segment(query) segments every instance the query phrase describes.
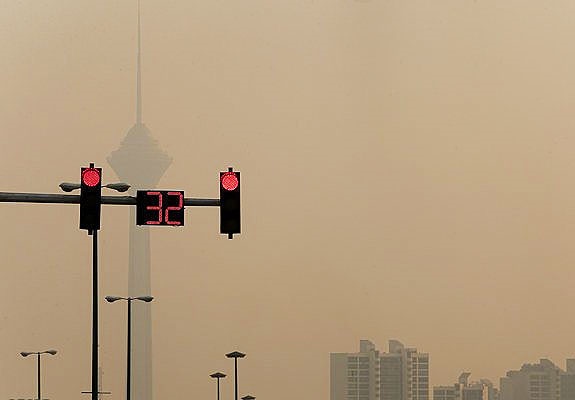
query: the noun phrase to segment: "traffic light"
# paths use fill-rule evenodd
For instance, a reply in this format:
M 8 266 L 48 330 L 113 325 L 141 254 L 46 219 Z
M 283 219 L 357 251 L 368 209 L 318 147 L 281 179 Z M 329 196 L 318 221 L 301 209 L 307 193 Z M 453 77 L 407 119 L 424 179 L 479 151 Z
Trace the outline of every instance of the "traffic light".
M 81 183 L 80 206 L 80 229 L 86 229 L 89 231 L 100 229 L 101 201 L 101 192 L 102 172 L 101 168 L 95 168 L 91 163 L 89 168 L 85 167 L 81 168 Z
M 234 233 L 240 233 L 241 229 L 241 220 L 240 216 L 241 212 L 240 205 L 240 172 L 235 172 L 230 167 L 228 172 L 220 172 L 220 233 L 227 234 L 230 239 L 232 239 Z

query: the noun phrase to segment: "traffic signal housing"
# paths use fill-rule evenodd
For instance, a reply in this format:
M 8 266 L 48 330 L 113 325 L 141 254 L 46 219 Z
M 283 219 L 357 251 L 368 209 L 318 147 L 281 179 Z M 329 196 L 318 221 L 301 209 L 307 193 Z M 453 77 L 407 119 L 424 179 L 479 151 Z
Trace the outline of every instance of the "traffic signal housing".
M 81 183 L 80 206 L 80 229 L 85 229 L 89 231 L 100 230 L 101 203 L 101 194 L 102 172 L 102 168 L 94 168 L 92 163 L 89 168 L 85 167 L 81 168 Z
M 241 233 L 241 219 L 240 196 L 240 173 L 231 168 L 226 172 L 220 172 L 220 233 L 227 234 L 229 239 L 233 239 L 233 234 Z

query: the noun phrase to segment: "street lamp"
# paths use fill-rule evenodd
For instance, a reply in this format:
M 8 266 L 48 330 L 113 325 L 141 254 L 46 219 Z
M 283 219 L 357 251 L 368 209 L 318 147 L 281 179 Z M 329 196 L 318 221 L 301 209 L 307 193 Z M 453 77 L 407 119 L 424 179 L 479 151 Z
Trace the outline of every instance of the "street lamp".
M 121 183 L 112 183 L 104 185 L 103 187 L 115 190 L 119 192 L 125 192 L 131 187 L 128 184 L 120 182 Z M 77 183 L 64 182 L 59 185 L 62 191 L 66 192 L 70 192 L 81 188 L 81 184 Z
M 238 400 L 238 382 L 237 363 L 237 359 L 239 358 L 243 358 L 247 355 L 240 352 L 236 351 L 226 354 L 227 359 L 228 358 L 234 358 L 234 400 Z
M 131 386 L 131 304 L 133 300 L 136 300 L 146 302 L 151 302 L 154 298 L 151 296 L 127 297 L 107 296 L 105 298 L 108 302 L 112 303 L 119 300 L 125 300 L 128 305 L 127 328 L 127 373 L 126 396 L 126 400 L 131 400 L 130 396 Z
M 53 355 L 57 354 L 57 350 L 46 350 L 48 351 L 36 352 L 20 352 L 21 356 L 26 357 L 30 355 L 36 354 L 37 356 L 37 384 L 38 400 L 41 400 L 41 384 L 40 363 L 40 355 L 43 354 L 48 354 Z
M 226 377 L 226 375 L 220 372 L 217 372 L 210 375 L 210 377 L 218 379 L 217 380 L 217 400 L 220 400 L 220 379 Z
M 93 237 L 92 244 L 92 266 L 93 270 L 92 307 L 92 353 L 91 390 L 92 400 L 98 400 L 98 368 L 99 364 L 98 359 L 98 350 L 99 346 L 98 341 L 98 273 L 97 269 L 98 263 L 98 237 L 97 233 L 98 229 L 93 229 L 91 233 Z M 58 185 L 64 192 L 70 192 L 77 189 L 81 189 L 81 183 L 73 183 L 65 182 Z M 120 192 L 128 190 L 130 186 L 124 183 L 114 183 L 105 185 L 103 186 Z M 94 163 L 90 163 L 90 168 L 94 167 Z
M 255 397 L 250 395 L 247 395 L 241 398 L 243 400 L 255 400 Z

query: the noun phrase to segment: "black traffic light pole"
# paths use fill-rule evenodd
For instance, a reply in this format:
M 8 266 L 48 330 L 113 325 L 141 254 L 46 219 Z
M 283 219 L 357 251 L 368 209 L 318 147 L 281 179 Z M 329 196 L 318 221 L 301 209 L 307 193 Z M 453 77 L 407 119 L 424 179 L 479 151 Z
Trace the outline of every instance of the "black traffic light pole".
M 93 305 L 92 338 L 92 381 L 91 390 L 92 400 L 98 400 L 98 364 L 99 366 L 98 359 L 98 267 L 98 230 L 95 229 L 89 232 L 93 237 L 93 244 L 92 248 L 93 254 L 93 299 L 92 297 Z
M 80 229 L 84 229 L 88 231 L 88 235 L 92 235 L 92 271 L 93 279 L 92 302 L 92 354 L 91 377 L 91 394 L 92 400 L 98 400 L 99 389 L 98 380 L 98 375 L 99 357 L 98 350 L 99 348 L 98 327 L 98 231 L 100 228 L 101 206 L 102 173 L 101 168 L 94 168 L 94 163 L 90 163 L 89 168 L 81 168 L 80 187 L 81 191 L 80 198 Z

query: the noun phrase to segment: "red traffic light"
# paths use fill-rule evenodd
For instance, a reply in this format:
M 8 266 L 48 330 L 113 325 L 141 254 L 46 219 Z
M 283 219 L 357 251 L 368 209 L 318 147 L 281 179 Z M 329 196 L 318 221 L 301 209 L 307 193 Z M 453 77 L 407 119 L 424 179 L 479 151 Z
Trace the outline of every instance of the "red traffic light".
M 232 191 L 234 190 L 238 187 L 239 183 L 238 177 L 237 177 L 236 173 L 232 172 L 225 172 L 221 177 L 221 184 L 224 189 L 228 191 Z
M 86 168 L 82 173 L 82 183 L 87 186 L 92 187 L 97 186 L 100 182 L 100 173 L 97 169 L 93 168 Z

